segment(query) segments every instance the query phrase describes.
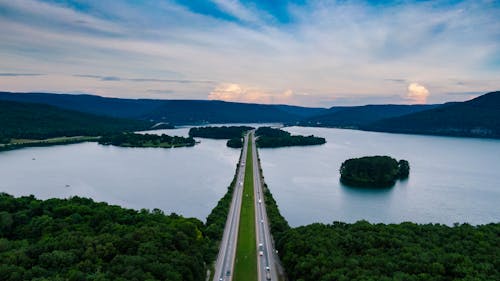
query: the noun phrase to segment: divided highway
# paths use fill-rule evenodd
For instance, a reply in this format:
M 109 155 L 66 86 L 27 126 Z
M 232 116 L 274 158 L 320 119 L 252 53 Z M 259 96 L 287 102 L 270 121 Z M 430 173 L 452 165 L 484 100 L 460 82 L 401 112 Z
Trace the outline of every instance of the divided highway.
M 258 255 L 258 281 L 278 280 L 277 267 L 279 266 L 275 255 L 276 255 L 274 248 L 268 220 L 267 216 L 266 207 L 264 200 L 262 179 L 260 171 L 255 141 L 252 142 L 253 162 L 253 171 L 255 199 L 256 224 Z M 252 131 L 251 135 L 254 135 Z
M 235 184 L 231 205 L 229 211 L 228 216 L 215 267 L 215 273 L 213 281 L 229 281 L 233 280 L 233 276 L 238 236 L 243 189 L 245 174 L 245 164 L 252 165 L 254 190 L 254 196 L 255 200 L 254 205 L 255 210 L 256 240 L 257 255 L 255 258 L 257 262 L 257 272 L 255 272 L 259 281 L 278 280 L 278 272 L 279 262 L 274 248 L 268 220 L 264 198 L 262 179 L 259 167 L 256 145 L 254 139 L 254 132 L 252 131 L 245 136 L 242 154 L 238 171 L 237 180 Z M 246 159 L 249 138 L 252 138 L 252 163 L 245 163 Z
M 221 243 L 215 266 L 215 272 L 213 281 L 228 281 L 232 280 L 236 250 L 238 232 L 240 216 L 242 196 L 243 184 L 245 173 L 245 164 L 247 156 L 248 138 L 248 133 L 244 139 L 243 149 L 240 160 L 237 178 L 233 191 L 233 195 Z

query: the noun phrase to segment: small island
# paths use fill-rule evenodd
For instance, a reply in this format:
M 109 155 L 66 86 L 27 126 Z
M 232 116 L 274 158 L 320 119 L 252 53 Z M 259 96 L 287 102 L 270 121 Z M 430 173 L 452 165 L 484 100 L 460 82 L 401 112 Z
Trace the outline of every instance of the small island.
M 243 134 L 247 131 L 254 129 L 253 127 L 247 126 L 225 126 L 217 127 L 210 126 L 206 127 L 194 127 L 189 130 L 189 136 L 192 137 L 208 138 L 215 139 L 226 139 L 241 138 Z
M 107 135 L 100 138 L 98 143 L 104 145 L 111 145 L 125 147 L 152 147 L 165 148 L 180 147 L 195 146 L 195 140 L 191 137 L 170 136 L 164 134 L 160 135 L 148 134 L 124 133 L 119 134 Z
M 301 146 L 318 145 L 325 144 L 326 142 L 325 138 L 313 136 L 314 135 L 307 136 L 295 135 L 291 135 L 290 133 L 283 130 L 269 127 L 259 127 L 255 133 L 257 137 L 256 143 L 258 147 L 263 148 L 272 148 L 294 146 Z
M 234 148 L 242 148 L 243 146 L 243 142 L 242 138 L 233 138 L 229 140 L 228 139 L 227 144 L 226 142 L 227 147 Z
M 369 156 L 353 159 L 349 159 L 343 162 L 340 169 L 341 178 L 340 179 L 342 183 L 352 186 L 369 187 L 388 187 L 393 186 L 398 179 L 404 179 L 408 177 L 410 168 L 408 161 L 404 160 L 397 161 L 396 159 L 388 156 Z

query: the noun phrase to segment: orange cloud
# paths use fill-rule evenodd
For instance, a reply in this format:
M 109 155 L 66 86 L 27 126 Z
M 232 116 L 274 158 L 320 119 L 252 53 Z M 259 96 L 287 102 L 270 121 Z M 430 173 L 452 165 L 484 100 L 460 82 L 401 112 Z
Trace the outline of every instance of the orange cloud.
M 260 89 L 234 83 L 223 83 L 216 86 L 208 95 L 208 99 L 213 100 L 219 100 L 235 102 L 258 103 L 272 104 L 275 103 L 287 103 L 285 104 L 293 103 L 295 95 L 291 90 L 287 90 L 282 93 L 276 94 L 271 93 L 264 91 Z
M 412 83 L 408 86 L 408 90 L 406 98 L 412 103 L 417 104 L 424 104 L 427 102 L 427 98 L 430 94 L 429 92 L 424 86 L 417 83 Z

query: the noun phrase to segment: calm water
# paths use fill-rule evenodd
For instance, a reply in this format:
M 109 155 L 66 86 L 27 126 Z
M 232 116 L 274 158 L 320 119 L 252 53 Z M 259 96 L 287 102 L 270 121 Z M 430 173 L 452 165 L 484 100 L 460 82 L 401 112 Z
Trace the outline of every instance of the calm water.
M 240 150 L 227 148 L 223 140 L 201 139 L 201 143 L 191 148 L 160 149 L 150 148 L 124 148 L 109 146 L 102 146 L 95 143 L 84 143 L 69 145 L 23 149 L 0 153 L 0 190 L 16 196 L 33 194 L 42 199 L 57 197 L 63 198 L 75 195 L 90 197 L 98 201 L 103 201 L 136 209 L 147 208 L 159 208 L 167 213 L 174 212 L 190 217 L 196 217 L 204 220 L 226 190 L 233 177 Z M 188 128 L 171 130 L 153 131 L 157 133 L 187 136 Z
M 337 129 L 291 127 L 285 129 L 296 134 L 324 136 L 328 143 L 322 146 L 267 149 L 259 149 L 265 178 L 278 203 L 282 213 L 293 226 L 318 222 L 326 222 L 339 221 L 352 222 L 362 219 L 372 222 L 395 223 L 405 221 L 452 224 L 456 222 L 468 222 L 472 224 L 480 224 L 500 221 L 500 141 L 465 138 L 454 138 L 377 133 Z M 339 167 L 345 159 L 370 155 L 388 155 L 398 159 L 407 159 L 411 165 L 410 178 L 406 181 L 397 183 L 394 187 L 387 189 L 359 189 L 347 187 L 339 183 Z
M 500 141 L 488 140 L 374 133 L 349 130 L 293 127 L 286 129 L 293 133 L 323 136 L 327 138 L 327 144 L 322 146 L 269 149 L 261 149 L 260 154 L 266 179 L 284 215 L 293 226 L 319 222 L 331 222 L 335 220 L 353 222 L 360 219 L 387 223 L 409 221 L 424 223 L 435 222 L 450 224 L 457 222 L 467 222 L 477 224 L 500 221 Z M 225 191 L 232 178 L 240 151 L 227 148 L 224 140 L 198 139 L 202 142 L 191 148 L 162 149 L 146 148 L 124 148 L 87 143 L 51 147 L 29 148 L 0 153 L 0 190 L 17 196 L 33 194 L 42 199 L 57 197 L 63 198 L 75 195 L 84 196 L 136 209 L 147 208 L 160 208 L 167 213 L 174 212 L 190 217 L 205 218 Z M 376 154 L 389 155 L 396 158 L 409 160 L 411 167 L 410 178 L 389 189 L 358 189 L 342 186 L 339 182 L 339 166 L 345 159 Z M 186 136 L 189 128 L 153 132 Z

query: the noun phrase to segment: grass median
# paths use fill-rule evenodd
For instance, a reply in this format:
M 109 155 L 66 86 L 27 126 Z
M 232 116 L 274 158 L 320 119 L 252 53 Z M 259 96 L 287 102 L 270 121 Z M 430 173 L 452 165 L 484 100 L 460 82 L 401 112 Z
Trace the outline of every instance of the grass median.
M 233 280 L 242 281 L 257 281 L 257 256 L 256 241 L 254 196 L 252 146 L 252 139 L 249 139 L 246 159 L 243 195 L 240 217 L 240 222 L 238 236 L 234 273 Z

